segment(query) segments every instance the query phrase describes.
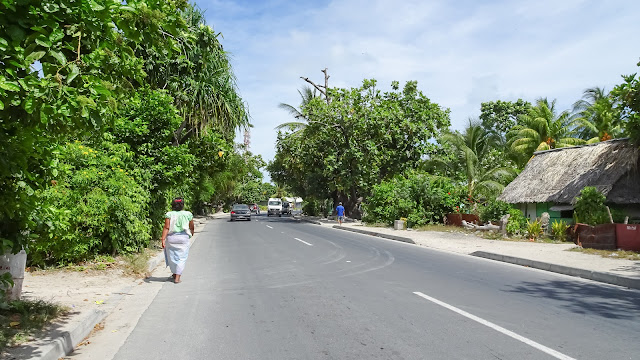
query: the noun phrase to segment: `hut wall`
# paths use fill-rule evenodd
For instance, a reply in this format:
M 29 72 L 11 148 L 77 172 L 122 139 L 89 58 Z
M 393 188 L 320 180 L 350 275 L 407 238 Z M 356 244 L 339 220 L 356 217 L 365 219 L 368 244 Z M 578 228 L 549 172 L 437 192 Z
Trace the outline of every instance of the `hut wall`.
M 536 220 L 537 216 L 536 204 L 534 203 L 521 203 L 519 204 L 518 205 L 518 209 L 522 212 L 525 217 L 526 218 L 532 221 Z
M 553 224 L 555 222 L 563 221 L 567 224 L 573 224 L 574 222 L 573 217 L 562 217 L 562 212 L 549 210 L 552 207 L 557 204 L 553 203 L 538 203 L 536 207 L 536 215 L 539 219 L 545 211 L 550 215 L 550 224 Z

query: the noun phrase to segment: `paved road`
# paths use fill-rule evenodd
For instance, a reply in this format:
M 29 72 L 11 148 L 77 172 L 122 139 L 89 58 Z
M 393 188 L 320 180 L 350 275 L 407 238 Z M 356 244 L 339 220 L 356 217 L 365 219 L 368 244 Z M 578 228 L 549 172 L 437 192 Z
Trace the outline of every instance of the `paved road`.
M 213 220 L 203 231 L 193 246 L 181 284 L 165 283 L 115 357 L 119 359 L 552 359 L 637 359 L 640 353 L 640 292 L 492 261 L 442 252 L 300 222 L 288 217 L 277 218 L 260 215 L 250 222 L 232 222 L 222 219 Z

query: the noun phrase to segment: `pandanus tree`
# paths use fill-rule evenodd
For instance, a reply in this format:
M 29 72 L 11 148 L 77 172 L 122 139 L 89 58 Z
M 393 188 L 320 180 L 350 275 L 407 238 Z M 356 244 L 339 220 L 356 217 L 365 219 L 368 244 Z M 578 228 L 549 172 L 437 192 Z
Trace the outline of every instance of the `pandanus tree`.
M 507 135 L 509 145 L 511 150 L 519 156 L 520 161 L 526 162 L 532 156 L 535 151 L 539 151 L 584 144 L 585 140 L 574 137 L 575 133 L 571 125 L 572 121 L 569 112 L 565 111 L 558 113 L 556 109 L 556 99 L 550 102 L 545 98 L 540 98 L 527 114 L 520 117 L 520 124 L 513 127 Z
M 604 141 L 621 136 L 622 132 L 620 111 L 616 107 L 616 102 L 603 88 L 596 87 L 585 90 L 582 99 L 574 103 L 574 115 L 573 124 L 579 137 L 586 140 L 589 143 Z
M 182 56 L 167 56 L 166 52 L 159 52 L 153 47 L 139 46 L 136 51 L 146 60 L 147 82 L 153 89 L 166 89 L 175 100 L 175 104 L 184 120 L 182 124 L 174 132 L 174 145 L 183 144 L 191 137 L 211 128 L 232 138 L 236 129 L 249 127 L 249 117 L 246 105 L 239 95 L 228 54 L 223 48 L 219 40 L 220 34 L 206 24 L 203 11 L 193 5 L 181 12 L 189 31 L 182 32 L 179 36 L 173 37 Z

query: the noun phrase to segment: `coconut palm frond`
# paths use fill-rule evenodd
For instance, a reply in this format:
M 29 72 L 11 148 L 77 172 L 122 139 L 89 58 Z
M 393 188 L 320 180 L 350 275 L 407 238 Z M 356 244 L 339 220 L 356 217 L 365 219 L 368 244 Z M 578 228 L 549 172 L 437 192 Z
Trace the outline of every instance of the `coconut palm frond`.
M 277 130 L 288 130 L 294 132 L 296 132 L 304 129 L 307 125 L 306 123 L 300 122 L 289 122 L 278 125 L 274 128 Z

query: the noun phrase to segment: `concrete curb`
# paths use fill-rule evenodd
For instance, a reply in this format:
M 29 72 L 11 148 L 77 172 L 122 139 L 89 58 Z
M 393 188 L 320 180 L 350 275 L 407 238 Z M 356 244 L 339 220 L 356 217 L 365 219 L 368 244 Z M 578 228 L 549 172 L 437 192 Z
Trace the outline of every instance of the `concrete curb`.
M 367 235 L 379 237 L 391 240 L 399 241 L 412 244 L 416 243 L 410 238 L 393 235 L 385 234 L 367 230 L 356 229 L 348 227 L 343 227 L 338 225 L 334 225 L 333 228 L 336 229 L 349 231 Z
M 127 287 L 120 292 L 109 297 L 104 303 L 106 305 L 102 310 L 94 309 L 80 314 L 77 321 L 67 324 L 60 329 L 44 344 L 27 345 L 24 349 L 18 349 L 10 355 L 12 360 L 30 359 L 53 360 L 57 360 L 72 353 L 75 348 L 79 344 L 89 335 L 96 325 L 103 321 L 117 306 L 123 299 L 125 295 L 133 285 Z M 147 264 L 147 271 L 151 272 L 164 261 L 164 252 L 162 251 L 149 260 Z M 190 239 L 190 247 L 196 241 L 200 232 L 196 232 Z M 195 226 L 201 225 L 205 227 L 209 220 L 217 217 L 207 217 L 206 221 L 200 222 Z M 33 348 L 38 348 L 34 352 Z
M 294 216 L 293 218 L 297 220 L 306 222 L 318 225 L 322 225 L 322 223 L 316 220 L 308 219 L 307 219 L 303 217 L 298 217 Z
M 640 289 L 640 279 L 635 279 L 609 273 L 593 271 L 539 261 L 481 251 L 476 251 L 470 255 L 519 265 L 562 274 L 591 280 L 634 289 Z
M 57 360 L 66 355 L 72 352 L 74 348 L 90 334 L 96 324 L 100 323 L 108 315 L 108 311 L 93 309 L 81 313 L 76 316 L 77 319 L 72 319 L 70 323 L 66 324 L 55 330 L 50 334 L 50 338 L 43 339 L 31 344 L 19 347 L 5 353 L 3 358 L 14 360 L 32 359 L 53 360 Z
M 298 220 L 309 223 L 317 225 L 322 225 L 322 223 L 318 221 L 314 220 L 302 219 L 298 219 Z
M 68 330 L 62 332 L 60 336 L 56 338 L 43 349 L 40 357 L 36 356 L 30 358 L 34 359 L 53 360 L 57 360 L 73 351 L 75 347 L 89 335 L 96 325 L 102 321 L 108 316 L 109 312 L 102 310 L 93 309 L 88 311 L 77 325 Z

